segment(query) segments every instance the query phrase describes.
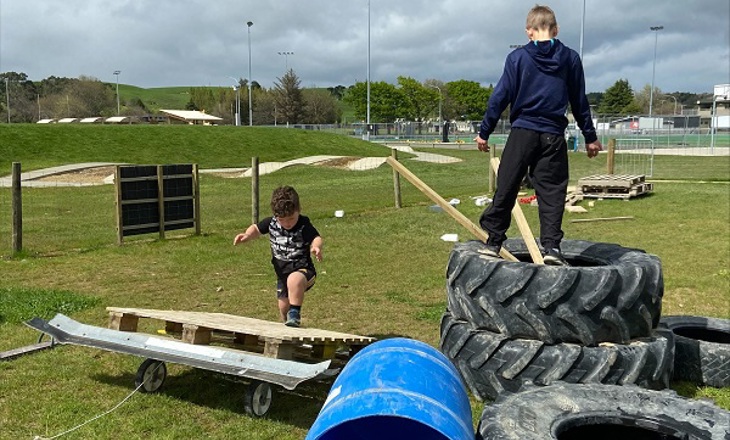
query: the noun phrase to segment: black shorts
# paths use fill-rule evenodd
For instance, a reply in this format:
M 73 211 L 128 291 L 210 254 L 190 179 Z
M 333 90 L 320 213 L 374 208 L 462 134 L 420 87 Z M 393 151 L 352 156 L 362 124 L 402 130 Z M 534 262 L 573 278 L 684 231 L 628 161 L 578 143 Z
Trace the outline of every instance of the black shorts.
M 316 273 L 313 269 L 303 268 L 296 271 L 294 271 L 303 273 L 306 279 L 306 283 L 305 292 L 309 290 L 315 284 L 316 278 Z M 279 277 L 277 279 L 277 298 L 281 299 L 288 298 L 288 290 L 286 281 L 286 277 L 293 272 L 291 272 L 284 277 L 285 278 Z

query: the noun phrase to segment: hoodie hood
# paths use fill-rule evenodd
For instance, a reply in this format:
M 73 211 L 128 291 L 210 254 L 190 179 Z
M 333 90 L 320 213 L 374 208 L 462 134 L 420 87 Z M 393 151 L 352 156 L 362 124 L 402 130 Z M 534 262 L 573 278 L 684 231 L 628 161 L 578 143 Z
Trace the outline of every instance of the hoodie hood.
M 556 73 L 564 63 L 562 59 L 564 52 L 564 46 L 558 39 L 551 39 L 551 40 L 531 42 L 523 46 L 530 56 L 537 68 L 544 73 Z

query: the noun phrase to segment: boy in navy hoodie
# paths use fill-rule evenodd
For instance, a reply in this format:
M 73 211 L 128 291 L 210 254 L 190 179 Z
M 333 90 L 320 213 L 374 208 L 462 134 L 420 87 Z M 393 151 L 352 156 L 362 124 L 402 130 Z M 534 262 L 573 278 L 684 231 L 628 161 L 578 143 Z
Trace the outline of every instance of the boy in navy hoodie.
M 544 250 L 544 264 L 568 265 L 559 248 L 564 234 L 561 228 L 568 181 L 568 160 L 565 133 L 568 123 L 566 112 L 568 103 L 585 140 L 587 157 L 594 158 L 603 147 L 597 138 L 586 96 L 583 66 L 578 53 L 564 45 L 557 39 L 558 27 L 553 11 L 547 6 L 536 5 L 527 13 L 526 32 L 530 42 L 510 53 L 505 62 L 504 71 L 491 96 L 476 140 L 479 150 L 489 152 L 488 140 L 504 110 L 510 105 L 511 130 L 504 149 L 497 178 L 497 187 L 492 202 L 481 215 L 480 226 L 488 233 L 485 254 L 497 258 L 511 221 L 511 213 L 523 178 L 528 170 L 538 198 L 540 225 L 540 242 Z

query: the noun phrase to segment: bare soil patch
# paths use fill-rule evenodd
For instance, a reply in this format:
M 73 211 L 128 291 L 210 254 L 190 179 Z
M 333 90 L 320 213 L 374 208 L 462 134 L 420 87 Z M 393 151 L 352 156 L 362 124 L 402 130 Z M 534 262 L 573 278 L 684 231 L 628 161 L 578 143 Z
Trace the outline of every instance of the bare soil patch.
M 63 173 L 55 174 L 36 179 L 38 181 L 72 183 L 85 183 L 90 184 L 97 183 L 102 184 L 104 180 L 115 172 L 115 166 L 106 166 L 102 167 L 94 167 Z

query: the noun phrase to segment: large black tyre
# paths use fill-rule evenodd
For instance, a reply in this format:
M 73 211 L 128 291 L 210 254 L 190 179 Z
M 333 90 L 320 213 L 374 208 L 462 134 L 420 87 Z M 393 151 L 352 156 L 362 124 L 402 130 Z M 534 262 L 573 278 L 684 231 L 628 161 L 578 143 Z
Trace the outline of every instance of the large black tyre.
M 564 256 L 573 265 L 569 267 L 548 266 L 529 263 L 529 253 L 523 240 L 507 240 L 503 246 L 518 258 L 521 262 L 512 262 L 485 256 L 483 243 L 476 241 L 457 244 L 451 252 L 447 272 L 448 307 L 455 317 L 468 321 L 475 327 L 501 333 L 508 337 L 534 339 L 548 343 L 575 342 L 590 346 L 603 342 L 625 343 L 633 339 L 650 336 L 659 321 L 664 287 L 660 258 L 639 250 L 626 248 L 613 244 L 571 240 L 564 240 L 561 245 Z
M 593 440 L 638 439 L 668 440 L 672 439 L 701 440 L 727 440 L 730 436 L 730 413 L 708 402 L 686 399 L 668 391 L 652 391 L 634 387 L 620 387 L 600 384 L 582 385 L 561 383 L 552 386 L 527 389 L 521 393 L 504 396 L 492 405 L 485 406 L 477 430 L 476 440 L 547 440 L 551 439 L 568 440 L 589 439 Z
M 466 322 L 454 319 L 447 311 L 442 317 L 441 328 L 440 349 L 454 364 L 471 392 L 479 400 L 495 399 L 501 394 L 519 392 L 525 384 L 548 385 L 557 381 L 572 383 L 599 383 L 617 385 L 637 385 L 645 388 L 662 389 L 669 386 L 674 359 L 672 333 L 667 331 L 665 335 L 656 334 L 651 337 L 638 339 L 628 344 L 607 343 L 596 347 L 588 347 L 570 343 L 563 343 L 552 345 L 536 340 L 514 339 L 486 330 L 475 329 Z
M 707 385 L 715 387 L 730 387 L 730 320 L 724 319 L 695 316 L 667 316 L 661 318 L 660 327 L 666 327 L 675 334 L 675 352 L 674 379 L 689 381 L 702 385 Z

